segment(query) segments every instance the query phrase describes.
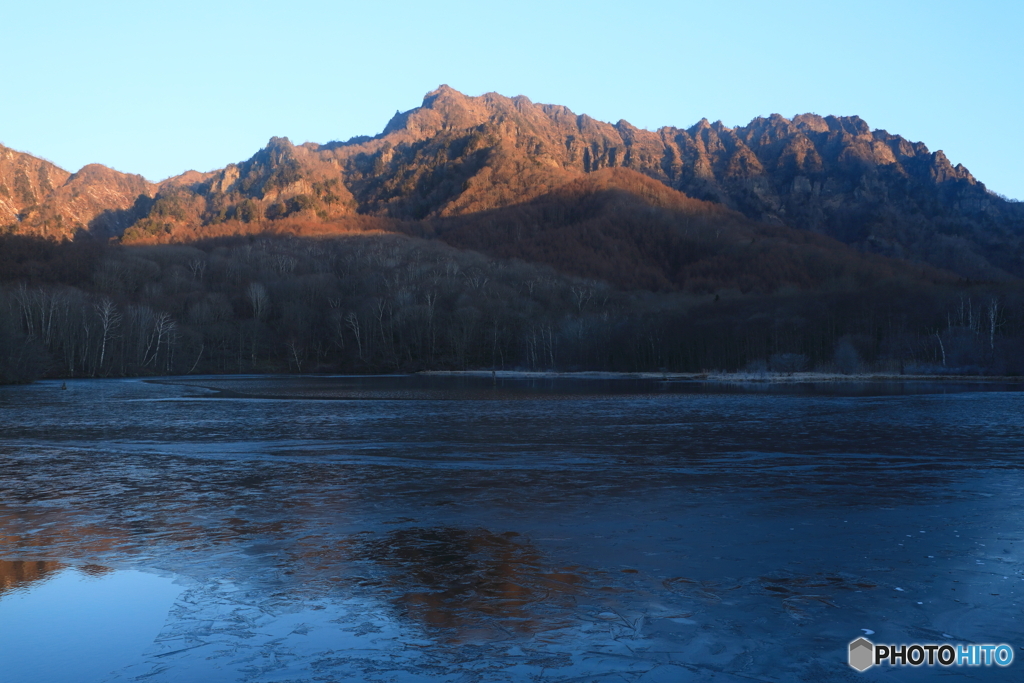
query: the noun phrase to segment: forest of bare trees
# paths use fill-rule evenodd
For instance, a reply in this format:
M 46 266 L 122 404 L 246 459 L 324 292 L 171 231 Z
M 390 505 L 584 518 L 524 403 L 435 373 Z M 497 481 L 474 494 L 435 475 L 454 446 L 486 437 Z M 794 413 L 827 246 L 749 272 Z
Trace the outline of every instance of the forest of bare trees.
M 0 247 L 0 382 L 24 382 L 39 377 L 102 377 L 204 373 L 291 372 L 400 372 L 430 369 L 539 369 L 635 371 L 775 370 L 883 371 L 916 373 L 1020 374 L 1024 367 L 1024 297 L 1018 284 L 938 284 L 894 277 L 871 284 L 805 289 L 787 285 L 767 294 L 710 286 L 714 293 L 625 291 L 599 281 L 565 276 L 547 267 L 488 257 L 437 242 L 396 235 L 361 235 L 326 239 L 250 236 L 183 245 L 137 247 L 51 242 L 8 236 Z

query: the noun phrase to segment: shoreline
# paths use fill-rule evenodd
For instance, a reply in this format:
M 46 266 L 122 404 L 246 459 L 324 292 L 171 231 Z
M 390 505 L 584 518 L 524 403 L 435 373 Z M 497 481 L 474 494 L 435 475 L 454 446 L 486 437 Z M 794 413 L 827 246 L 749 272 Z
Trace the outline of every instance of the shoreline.
M 1024 383 L 1024 376 L 945 375 L 916 375 L 881 373 L 865 373 L 851 374 L 808 372 L 782 373 L 741 373 L 714 372 L 698 373 L 580 371 L 576 372 L 548 371 L 467 370 L 457 371 L 430 370 L 412 374 L 430 376 L 491 377 L 498 379 L 647 379 L 667 381 L 718 382 L 727 383 L 830 383 L 853 382 L 958 382 L 985 383 Z
M 668 382 L 717 383 L 726 384 L 830 384 L 853 383 L 925 383 L 1024 384 L 1024 376 L 946 375 L 923 375 L 880 373 L 864 373 L 850 374 L 811 372 L 779 373 L 710 372 L 694 373 L 665 372 L 556 371 L 481 370 L 425 370 L 416 372 L 369 374 L 328 373 L 245 373 L 88 377 L 46 377 L 24 384 L 0 384 L 0 386 L 25 386 L 33 384 L 89 380 L 131 380 L 154 381 L 194 380 L 204 378 L 247 378 L 251 379 L 296 378 L 322 379 L 341 378 L 401 377 L 444 377 L 487 378 L 510 380 L 563 379 L 582 380 L 656 380 Z

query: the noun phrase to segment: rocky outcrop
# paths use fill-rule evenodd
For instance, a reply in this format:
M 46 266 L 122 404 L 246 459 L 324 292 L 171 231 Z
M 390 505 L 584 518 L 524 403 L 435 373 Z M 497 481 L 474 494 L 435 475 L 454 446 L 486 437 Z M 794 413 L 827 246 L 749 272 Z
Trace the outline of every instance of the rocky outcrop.
M 101 165 L 89 164 L 73 175 L 44 160 L 0 146 L 0 228 L 55 238 L 72 238 L 82 231 L 103 236 L 118 236 L 148 211 L 148 198 L 155 194 L 157 187 L 140 176 L 121 173 Z
M 0 225 L 16 223 L 25 210 L 34 207 L 47 198 L 70 177 L 69 173 L 49 162 L 0 145 Z

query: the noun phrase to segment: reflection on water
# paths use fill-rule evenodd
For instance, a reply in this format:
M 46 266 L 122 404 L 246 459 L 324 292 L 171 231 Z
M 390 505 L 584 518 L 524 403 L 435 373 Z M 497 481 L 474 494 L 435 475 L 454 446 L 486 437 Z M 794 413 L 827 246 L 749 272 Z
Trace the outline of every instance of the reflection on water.
M 23 561 L 19 560 L 13 561 L 0 560 L 0 595 L 8 591 L 19 589 L 33 582 L 43 581 L 50 577 L 56 572 L 63 568 L 63 564 L 53 561 Z
M 367 539 L 356 551 L 386 569 L 385 592 L 395 595 L 393 600 L 402 613 L 430 627 L 444 630 L 448 639 L 456 642 L 484 638 L 502 638 L 512 634 L 529 634 L 566 627 L 573 604 L 571 597 L 577 593 L 584 578 L 568 569 L 551 569 L 546 566 L 539 551 L 516 532 L 496 534 L 480 528 L 466 529 L 447 527 L 422 528 L 412 527 L 392 531 L 382 538 Z
M 88 381 L 0 388 L 0 624 L 18 606 L 20 618 L 39 620 L 41 630 L 18 648 L 24 660 L 47 658 L 58 641 L 58 617 L 77 603 L 112 612 L 138 604 L 118 617 L 121 624 L 145 624 L 119 646 L 75 655 L 104 673 L 64 680 L 223 680 L 508 681 L 531 680 L 824 680 L 843 665 L 846 644 L 868 628 L 880 642 L 1014 642 L 1023 639 L 1024 394 L 987 385 L 785 386 L 728 387 L 647 380 L 526 380 L 475 378 L 218 378 Z M 893 672 L 893 680 L 915 680 L 913 672 Z M 975 679 L 999 673 L 973 670 Z

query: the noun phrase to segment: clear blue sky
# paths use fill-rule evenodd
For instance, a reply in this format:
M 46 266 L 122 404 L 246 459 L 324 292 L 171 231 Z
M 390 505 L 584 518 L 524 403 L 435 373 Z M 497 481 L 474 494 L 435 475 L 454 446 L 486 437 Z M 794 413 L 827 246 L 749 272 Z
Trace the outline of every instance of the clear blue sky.
M 559 104 L 603 120 L 625 119 L 640 127 L 689 126 L 704 117 L 734 126 L 773 112 L 860 115 L 871 125 L 945 151 L 953 163 L 963 163 L 993 191 L 1024 199 L 1024 4 L 1021 0 L 812 2 L 797 0 L 782 4 L 740 0 L 613 3 L 547 0 L 506 4 L 444 0 L 429 2 L 280 2 L 221 0 L 54 2 L 8 2 L 0 13 L 4 57 L 0 66 L 0 143 L 46 158 L 71 171 L 93 161 L 158 180 L 191 169 L 205 171 L 248 158 L 274 135 L 315 143 L 380 132 L 394 112 L 418 106 L 424 94 L 443 82 L 471 96 L 491 91 Z

